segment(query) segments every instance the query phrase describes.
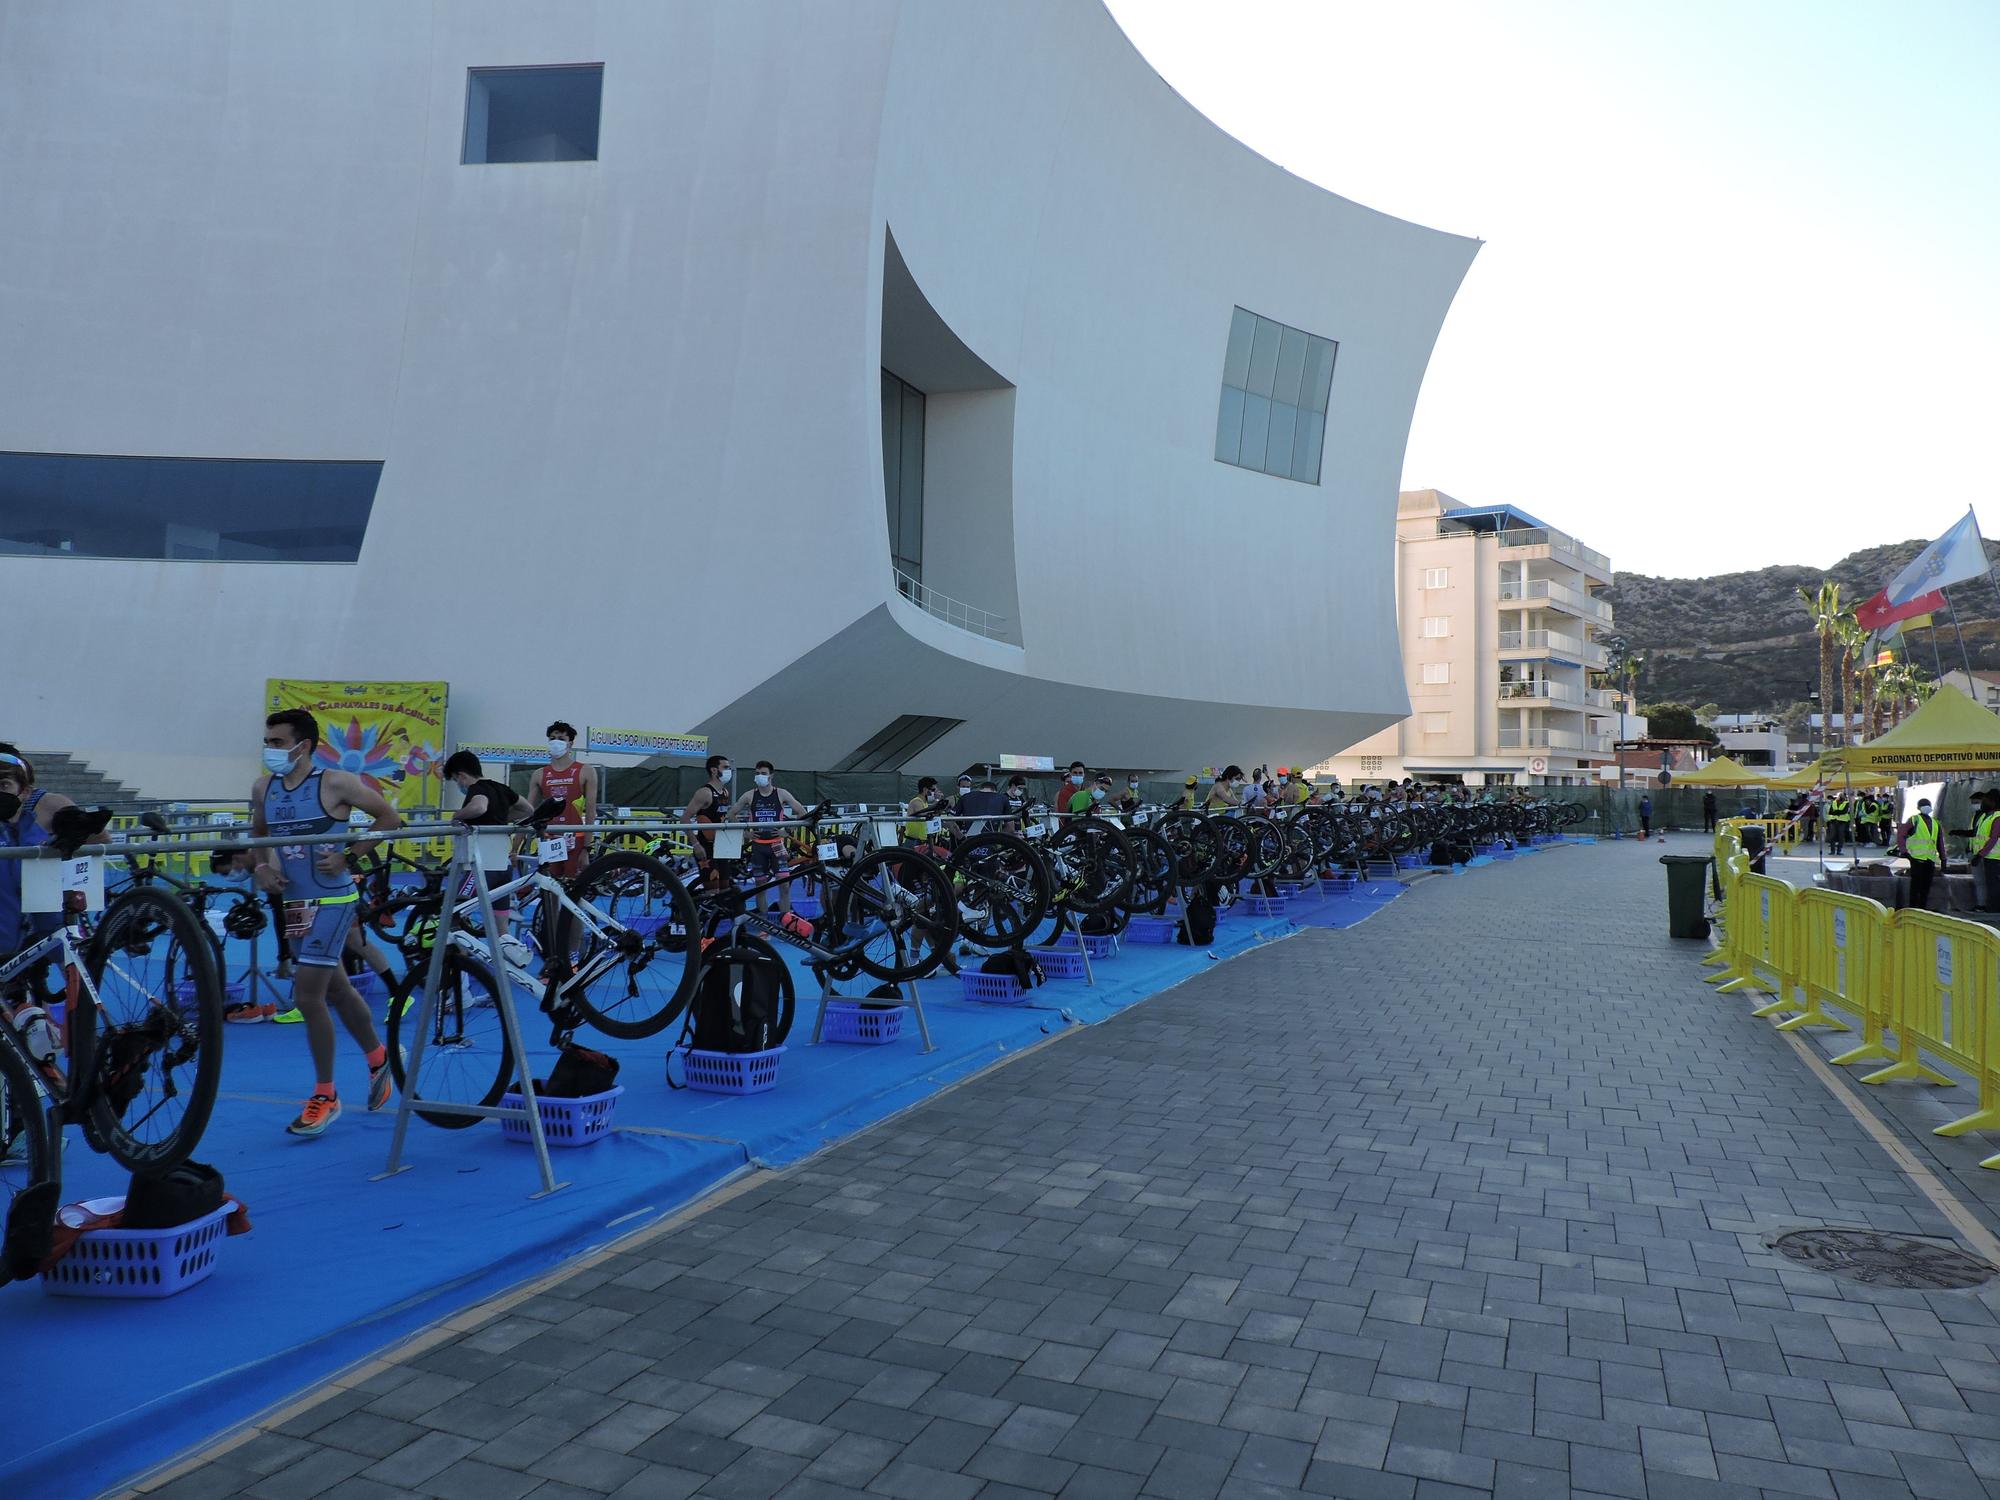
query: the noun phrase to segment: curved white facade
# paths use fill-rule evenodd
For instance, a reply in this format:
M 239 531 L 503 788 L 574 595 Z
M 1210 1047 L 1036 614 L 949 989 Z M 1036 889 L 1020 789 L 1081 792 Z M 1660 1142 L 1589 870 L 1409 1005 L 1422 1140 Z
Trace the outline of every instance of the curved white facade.
M 736 757 L 831 768 L 904 714 L 960 721 L 903 766 L 949 769 L 1011 751 L 1143 767 L 1321 758 L 1408 713 L 1395 630 L 1392 548 L 1399 464 L 1427 356 L 1476 244 L 1384 216 L 1317 189 L 1248 151 L 1178 99 L 1094 3 L 655 4 L 648 0 L 358 0 L 313 8 L 183 2 L 0 7 L 0 451 L 381 461 L 385 468 L 356 565 L 0 558 L 0 585 L 43 673 L 16 687 L 1 739 L 77 753 L 155 794 L 241 795 L 266 676 L 448 680 L 453 739 L 534 741 L 547 718 L 706 733 Z M 1296 483 L 1215 460 L 1224 352 L 1236 306 L 1339 342 L 1319 484 Z M 461 166 L 468 68 L 603 63 L 598 160 Z M 897 593 L 884 511 L 880 368 L 928 389 L 923 582 L 1000 618 L 995 639 L 941 621 Z

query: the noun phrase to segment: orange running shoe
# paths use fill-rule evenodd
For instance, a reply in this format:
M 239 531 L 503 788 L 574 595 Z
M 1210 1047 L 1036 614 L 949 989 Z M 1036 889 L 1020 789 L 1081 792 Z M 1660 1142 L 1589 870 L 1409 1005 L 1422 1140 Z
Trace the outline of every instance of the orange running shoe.
M 337 1096 L 315 1092 L 305 1103 L 299 1115 L 287 1128 L 288 1132 L 297 1136 L 314 1137 L 321 1135 L 341 1114 L 341 1105 Z

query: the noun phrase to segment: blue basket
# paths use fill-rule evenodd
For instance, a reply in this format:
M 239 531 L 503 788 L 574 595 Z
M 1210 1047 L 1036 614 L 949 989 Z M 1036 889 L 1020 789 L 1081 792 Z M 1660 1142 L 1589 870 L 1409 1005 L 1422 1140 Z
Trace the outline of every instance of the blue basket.
M 182 1225 L 159 1230 L 97 1229 L 80 1234 L 68 1255 L 41 1276 L 44 1292 L 62 1296 L 123 1299 L 158 1299 L 171 1296 L 206 1279 L 213 1271 L 233 1205 L 225 1204 L 221 1209 Z
M 1289 898 L 1282 896 L 1269 897 L 1260 895 L 1254 895 L 1247 898 L 1245 903 L 1251 916 L 1268 919 L 1288 917 L 1289 912 Z
M 246 980 L 226 981 L 223 987 L 225 1007 L 243 1002 L 246 995 Z M 193 1000 L 196 996 L 196 985 L 194 979 L 185 979 L 176 982 L 174 986 L 176 997 L 183 1000 Z
M 1170 944 L 1174 942 L 1179 922 L 1174 917 L 1142 915 L 1131 918 L 1123 936 L 1135 943 L 1150 944 Z
M 901 1035 L 905 1011 L 902 1006 L 872 1006 L 852 1001 L 836 1001 L 828 1004 L 824 1012 L 823 1041 L 860 1045 L 884 1045 L 898 1040 Z
M 538 1092 L 542 1086 L 538 1080 L 536 1101 L 545 1141 L 549 1147 L 578 1147 L 594 1144 L 612 1130 L 617 1098 L 625 1091 L 621 1085 L 603 1093 L 579 1097 L 549 1097 Z M 533 1137 L 526 1119 L 503 1118 L 501 1122 L 503 1139 L 532 1144 Z M 500 1100 L 500 1107 L 520 1109 L 524 1098 L 518 1091 L 509 1090 Z
M 807 918 L 817 918 L 824 914 L 824 905 L 817 891 L 812 893 L 794 892 L 791 901 L 791 908 L 794 913 Z
M 1116 956 L 1118 943 L 1117 937 L 1110 934 L 1082 934 L 1074 931 L 1064 933 L 1048 946 L 1061 950 L 1075 950 L 1081 942 L 1082 950 L 1094 961 L 1106 960 Z
M 692 1090 L 711 1093 L 744 1095 L 768 1091 L 775 1086 L 782 1057 L 786 1049 L 780 1046 L 765 1051 L 746 1053 L 724 1053 L 690 1049 L 683 1053 L 687 1087 Z
M 987 973 L 965 970 L 959 976 L 961 987 L 961 997 L 966 1000 L 992 1004 L 1020 1004 L 1027 998 L 1014 974 Z
M 1080 948 L 1057 946 L 1029 949 L 1029 953 L 1041 967 L 1046 978 L 1050 980 L 1077 980 L 1086 978 L 1085 956 Z

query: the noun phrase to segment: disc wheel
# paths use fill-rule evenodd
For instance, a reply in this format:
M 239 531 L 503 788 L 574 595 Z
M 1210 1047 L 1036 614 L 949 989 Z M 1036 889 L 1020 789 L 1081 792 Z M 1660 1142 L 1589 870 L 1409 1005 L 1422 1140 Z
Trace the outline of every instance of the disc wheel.
M 958 932 L 957 903 L 950 880 L 936 863 L 921 855 L 900 848 L 877 850 L 862 857 L 847 871 L 835 892 L 831 912 L 834 940 L 862 971 L 883 982 L 898 982 L 927 977 L 945 961 Z
M 223 1041 L 223 989 L 210 936 L 184 902 L 160 886 L 135 886 L 112 902 L 84 954 L 84 966 L 97 997 L 96 1005 L 78 1003 L 69 1019 L 72 1057 L 93 1059 L 88 1118 L 93 1139 L 130 1172 L 158 1173 L 178 1165 L 194 1151 L 210 1118 L 219 1089 Z
M 496 1106 L 514 1076 L 514 1062 L 501 1015 L 492 970 L 455 948 L 446 950 L 435 1007 L 419 1061 L 414 1112 L 429 1123 L 446 1129 L 462 1129 L 477 1123 L 480 1117 L 424 1109 L 424 1102 Z M 409 1092 L 408 1055 L 414 1048 L 428 963 L 413 963 L 389 1001 L 386 1044 L 392 1075 L 400 1091 Z
M 1051 880 L 1042 859 L 1027 842 L 1008 833 L 986 832 L 959 844 L 945 870 L 956 892 L 960 935 L 977 946 L 998 949 L 1024 942 L 1044 918 L 1051 898 Z
M 698 914 L 691 893 L 663 862 L 645 854 L 617 852 L 599 857 L 583 870 L 570 892 L 570 901 L 582 914 L 561 905 L 557 951 L 568 975 L 560 990 L 561 1003 L 570 1003 L 593 1027 L 616 1039 L 638 1039 L 658 1033 L 680 1016 L 693 994 L 699 972 Z

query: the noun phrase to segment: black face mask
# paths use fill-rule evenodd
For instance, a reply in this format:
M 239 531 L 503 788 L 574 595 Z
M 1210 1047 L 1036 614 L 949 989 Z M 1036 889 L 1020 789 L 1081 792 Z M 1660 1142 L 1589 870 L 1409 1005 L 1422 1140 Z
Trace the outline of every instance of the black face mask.
M 12 792 L 0 792 L 0 822 L 11 823 L 17 819 L 23 806 L 23 800 Z

